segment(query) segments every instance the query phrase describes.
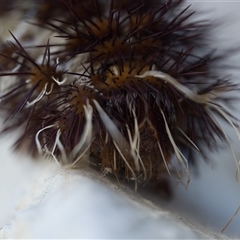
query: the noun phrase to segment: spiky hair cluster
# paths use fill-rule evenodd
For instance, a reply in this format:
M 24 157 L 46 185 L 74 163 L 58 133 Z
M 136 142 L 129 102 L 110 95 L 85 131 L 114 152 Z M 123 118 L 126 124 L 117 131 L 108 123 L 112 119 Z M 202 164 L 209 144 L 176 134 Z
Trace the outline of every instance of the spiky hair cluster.
M 217 55 L 207 46 L 209 34 L 209 23 L 205 21 L 194 21 L 194 14 L 184 1 L 158 0 L 151 1 L 137 0 L 133 1 L 63 0 L 61 1 L 37 1 L 27 10 L 29 29 L 18 37 L 10 31 L 11 40 L 2 44 L 0 56 L 1 62 L 0 70 L 1 82 L 7 85 L 1 93 L 1 108 L 8 112 L 5 131 L 14 129 L 24 123 L 25 130 L 16 143 L 16 148 L 26 145 L 34 155 L 39 154 L 51 157 L 59 164 L 69 164 L 73 167 L 83 160 L 93 163 L 103 171 L 112 173 L 119 178 L 140 182 L 159 177 L 177 169 L 171 160 L 175 156 L 182 169 L 189 175 L 188 162 L 194 162 L 194 153 L 204 155 L 204 148 L 214 148 L 218 138 L 228 143 L 228 138 L 214 117 L 218 115 L 235 128 L 233 118 L 220 102 L 229 103 L 223 94 L 237 87 L 229 81 L 216 75 L 219 61 L 222 57 Z M 42 30 L 44 37 L 39 36 Z

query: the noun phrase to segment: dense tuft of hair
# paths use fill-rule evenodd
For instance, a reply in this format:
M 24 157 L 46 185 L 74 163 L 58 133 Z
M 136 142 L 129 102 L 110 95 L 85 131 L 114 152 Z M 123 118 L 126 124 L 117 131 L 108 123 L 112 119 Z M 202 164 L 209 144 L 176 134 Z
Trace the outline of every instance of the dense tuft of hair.
M 189 177 L 188 163 L 196 163 L 195 154 L 205 156 L 204 150 L 216 148 L 218 139 L 229 143 L 228 137 L 215 119 L 216 115 L 225 120 L 235 129 L 234 118 L 223 106 L 231 100 L 222 95 L 237 88 L 229 79 L 217 77 L 218 65 L 224 57 L 216 55 L 208 45 L 210 25 L 208 21 L 195 21 L 190 6 L 186 7 L 184 1 L 159 0 L 149 1 L 140 0 L 136 1 L 102 1 L 96 0 L 88 1 L 60 0 L 58 1 L 38 1 L 28 10 L 29 20 L 29 27 L 48 32 L 46 39 L 37 41 L 35 46 L 23 47 L 24 37 L 18 37 L 10 32 L 13 42 L 7 42 L 1 45 L 0 59 L 2 63 L 0 67 L 0 81 L 4 82 L 5 77 L 11 77 L 11 84 L 1 94 L 0 99 L 8 114 L 6 131 L 13 130 L 27 119 L 25 130 L 14 146 L 18 149 L 26 144 L 34 155 L 39 154 L 51 157 L 60 165 L 65 164 L 75 166 L 84 159 L 99 167 L 102 171 L 114 174 L 117 178 L 145 182 L 151 179 L 157 179 L 180 169 L 173 166 L 171 159 L 174 155 L 182 168 Z M 39 36 L 31 36 L 35 39 Z

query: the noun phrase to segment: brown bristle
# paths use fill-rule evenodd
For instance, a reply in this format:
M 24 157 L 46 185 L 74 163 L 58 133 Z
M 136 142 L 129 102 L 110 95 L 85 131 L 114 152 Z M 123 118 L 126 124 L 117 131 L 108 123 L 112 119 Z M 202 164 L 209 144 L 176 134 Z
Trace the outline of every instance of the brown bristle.
M 37 89 L 40 93 L 44 88 L 46 88 L 46 92 L 51 92 L 54 88 L 58 86 L 58 84 L 52 79 L 54 78 L 61 82 L 62 80 L 62 73 L 58 72 L 58 74 L 51 66 L 45 65 L 41 65 L 37 67 L 32 67 L 30 70 L 30 80 L 33 85 L 37 84 L 38 83 Z

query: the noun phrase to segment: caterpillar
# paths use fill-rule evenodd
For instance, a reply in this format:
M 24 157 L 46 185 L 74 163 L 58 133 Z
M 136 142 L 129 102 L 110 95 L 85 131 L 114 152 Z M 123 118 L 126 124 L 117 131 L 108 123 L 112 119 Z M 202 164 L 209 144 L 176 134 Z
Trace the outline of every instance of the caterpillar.
M 1 44 L 0 56 L 1 60 L 0 75 L 1 84 L 8 83 L 1 93 L 1 109 L 6 115 L 6 127 L 3 132 L 13 131 L 24 123 L 24 130 L 14 147 L 19 150 L 24 144 L 34 156 L 42 155 L 54 159 L 58 165 L 78 166 L 82 161 L 88 161 L 103 172 L 111 173 L 119 180 L 135 181 L 135 188 L 140 184 L 169 175 L 186 175 L 190 178 L 189 164 L 196 165 L 199 155 L 206 159 L 205 150 L 217 148 L 218 139 L 230 145 L 228 136 L 215 118 L 222 118 L 239 134 L 234 116 L 226 108 L 233 98 L 225 94 L 238 89 L 238 85 L 231 80 L 217 75 L 222 60 L 229 56 L 217 53 L 208 46 L 211 30 L 210 21 L 194 21 L 195 12 L 181 0 L 177 1 L 146 1 L 142 0 L 132 1 L 104 1 L 94 0 L 90 1 L 60 0 L 58 1 L 37 1 L 26 9 L 17 10 L 26 13 L 29 28 L 46 32 L 44 39 L 27 32 L 18 37 L 10 30 L 11 40 Z M 29 39 L 35 39 L 36 44 L 29 45 Z

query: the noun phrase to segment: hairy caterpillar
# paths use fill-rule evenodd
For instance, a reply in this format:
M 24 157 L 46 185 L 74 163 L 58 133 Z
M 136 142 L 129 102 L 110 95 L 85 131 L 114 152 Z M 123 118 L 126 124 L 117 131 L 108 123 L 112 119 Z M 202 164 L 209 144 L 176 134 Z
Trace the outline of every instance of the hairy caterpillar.
M 53 2 L 39 1 L 27 10 L 30 16 L 29 26 L 49 31 L 48 37 L 42 41 L 37 42 L 36 46 L 23 46 L 26 36 L 16 37 L 11 31 L 12 43 L 4 43 L 0 54 L 4 64 L 1 68 L 0 81 L 4 82 L 4 77 L 14 76 L 12 84 L 1 93 L 1 101 L 7 114 L 7 126 L 5 131 L 12 130 L 20 125 L 27 118 L 25 130 L 15 145 L 17 149 L 26 142 L 34 155 L 38 154 L 53 158 L 58 164 L 75 166 L 80 162 L 86 159 L 103 171 L 112 173 L 119 179 L 133 180 L 135 185 L 176 173 L 180 176 L 183 172 L 190 178 L 189 163 L 196 163 L 196 155 L 205 156 L 204 150 L 216 147 L 218 138 L 229 144 L 228 137 L 219 124 L 215 121 L 215 116 L 219 116 L 233 127 L 239 135 L 234 122 L 236 119 L 227 110 L 225 105 L 232 99 L 223 95 L 227 92 L 235 90 L 237 86 L 227 79 L 216 74 L 221 65 L 223 56 L 219 56 L 207 46 L 210 24 L 206 21 L 195 21 L 190 6 L 184 7 L 184 1 L 93 1 L 62 0 Z M 177 162 L 171 160 L 175 155 Z

